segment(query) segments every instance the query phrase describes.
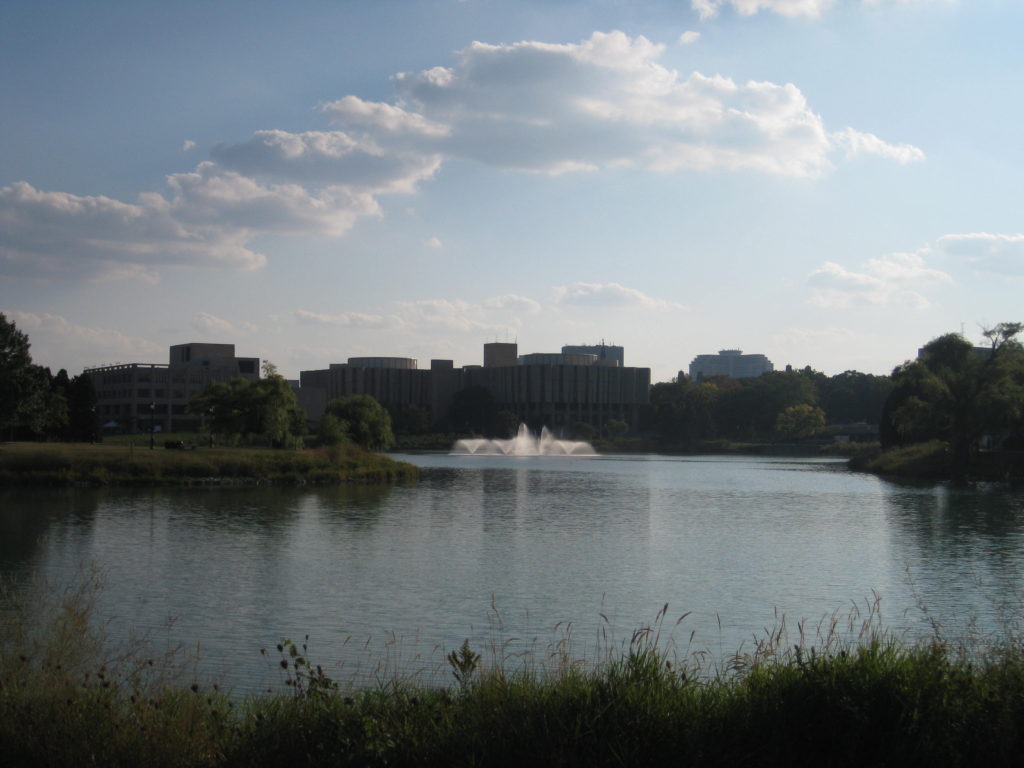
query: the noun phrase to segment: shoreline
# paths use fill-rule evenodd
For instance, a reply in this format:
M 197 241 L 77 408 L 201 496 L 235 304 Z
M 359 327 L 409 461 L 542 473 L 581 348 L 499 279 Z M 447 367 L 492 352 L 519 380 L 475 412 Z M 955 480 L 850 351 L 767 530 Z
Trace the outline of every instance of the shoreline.
M 418 479 L 420 470 L 412 465 L 350 445 L 333 448 L 294 450 L 261 448 L 197 447 L 192 450 L 151 449 L 139 446 L 78 443 L 1 443 L 0 448 L 0 487 L 89 487 L 118 486 L 133 487 L 242 486 L 277 485 L 286 486 L 391 483 Z

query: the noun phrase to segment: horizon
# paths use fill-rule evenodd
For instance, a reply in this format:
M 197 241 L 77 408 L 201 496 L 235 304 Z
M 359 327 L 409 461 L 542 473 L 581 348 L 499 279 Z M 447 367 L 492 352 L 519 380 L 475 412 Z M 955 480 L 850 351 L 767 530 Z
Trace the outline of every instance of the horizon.
M 0 97 L 6 106 L 0 134 L 0 310 L 29 336 L 35 363 L 71 373 L 117 361 L 155 363 L 176 343 L 234 343 L 239 353 L 273 362 L 287 379 L 356 356 L 390 356 L 478 365 L 484 340 L 516 337 L 529 352 L 608 341 L 625 349 L 627 367 L 650 367 L 652 383 L 668 381 L 699 355 L 732 348 L 766 356 L 776 367 L 888 375 L 934 337 L 957 331 L 977 345 L 983 328 L 1018 319 L 1024 247 L 1019 208 L 1022 106 L 1013 98 L 1024 59 L 1015 31 L 1024 28 L 1024 5 L 1000 0 L 650 0 L 626 5 L 599 1 L 403 0 L 378 4 L 225 0 L 217 5 L 13 0 L 0 6 Z

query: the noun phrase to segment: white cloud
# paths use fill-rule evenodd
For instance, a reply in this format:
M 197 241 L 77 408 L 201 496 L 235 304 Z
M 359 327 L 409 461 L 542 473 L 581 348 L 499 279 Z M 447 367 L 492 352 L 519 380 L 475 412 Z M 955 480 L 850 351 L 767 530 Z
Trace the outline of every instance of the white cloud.
M 826 262 L 810 274 L 808 281 L 811 288 L 811 303 L 822 308 L 848 308 L 862 306 L 879 307 L 897 305 L 923 310 L 931 306 L 931 302 L 916 289 L 924 286 L 950 284 L 954 281 L 947 273 L 926 266 L 924 256 L 930 251 L 924 250 L 912 253 L 895 253 L 867 261 L 860 272 L 850 270 L 833 262 Z
M 76 324 L 59 315 L 48 313 L 35 313 L 20 311 L 14 311 L 7 313 L 20 329 L 29 334 L 32 345 L 31 353 L 35 362 L 46 365 L 66 367 L 70 375 L 75 375 L 88 365 L 99 365 L 118 362 L 160 361 L 166 358 L 167 349 L 140 337 L 130 336 L 115 330 Z
M 541 305 L 536 301 L 527 297 L 511 294 L 506 294 L 501 296 L 490 298 L 484 301 L 482 305 L 484 308 L 490 310 L 519 312 L 529 314 L 534 314 L 541 311 Z
M 249 322 L 234 323 L 208 312 L 198 312 L 192 319 L 192 327 L 204 334 L 211 337 L 215 336 L 226 337 L 252 333 L 258 330 L 255 325 Z
M 965 258 L 971 265 L 980 270 L 1013 276 L 1024 276 L 1024 234 L 1012 234 L 971 233 L 969 234 L 950 234 L 940 237 L 937 242 L 937 249 L 954 256 Z
M 860 132 L 848 128 L 831 134 L 832 139 L 838 147 L 845 149 L 846 155 L 851 158 L 864 154 L 876 155 L 896 162 L 900 164 L 923 161 L 926 157 L 921 149 L 909 144 L 896 145 L 888 144 L 873 134 Z
M 658 310 L 667 309 L 681 310 L 686 308 L 679 303 L 652 297 L 638 290 L 626 287 L 614 282 L 601 284 L 577 282 L 568 286 L 560 286 L 555 289 L 555 303 L 564 306 L 610 308 L 654 309 Z
M 441 162 L 440 154 L 384 148 L 370 141 L 356 139 L 344 132 L 311 131 L 297 134 L 279 130 L 257 131 L 249 141 L 228 145 L 219 143 L 210 154 L 222 167 L 251 177 L 311 185 L 330 184 L 354 191 L 377 194 L 413 192 L 417 183 L 434 175 Z M 380 130 L 387 130 L 388 124 L 384 123 Z
M 427 248 L 435 250 L 443 248 L 443 244 L 441 240 L 437 237 L 431 237 L 424 243 Z
M 138 203 L 126 203 L 102 196 L 78 196 L 62 192 L 43 192 L 24 182 L 18 182 L 0 189 L 0 272 L 35 277 L 59 276 L 82 277 L 142 277 L 154 280 L 156 266 L 183 265 L 244 269 L 260 268 L 266 259 L 245 247 L 246 231 L 219 226 L 185 225 L 176 216 L 178 204 L 155 194 L 140 195 Z
M 388 330 L 402 328 L 405 324 L 400 317 L 392 315 L 367 314 L 354 312 L 344 312 L 332 315 L 300 309 L 295 311 L 294 315 L 297 321 L 303 324 L 345 327 L 361 329 L 382 330 Z
M 691 0 L 691 6 L 703 20 L 715 17 L 722 8 L 729 7 L 741 15 L 748 16 L 764 10 L 788 17 L 803 17 L 818 18 L 825 11 L 837 4 L 836 0 Z M 900 4 L 932 2 L 937 0 L 848 0 L 855 4 L 870 5 L 879 5 L 893 2 Z
M 439 156 L 469 158 L 488 165 L 552 174 L 629 166 L 658 171 L 726 169 L 749 170 L 799 177 L 815 177 L 832 168 L 831 155 L 842 149 L 849 153 L 873 152 L 901 162 L 914 157 L 915 147 L 895 147 L 873 136 L 850 129 L 831 135 L 795 85 L 758 82 L 737 83 L 726 77 L 693 73 L 685 78 L 658 63 L 665 46 L 617 32 L 595 34 L 578 44 L 552 44 L 530 41 L 500 45 L 476 42 L 460 52 L 457 66 L 396 75 L 398 106 L 366 102 L 350 97 L 323 107 L 344 135 L 361 146 L 385 148 L 390 155 L 421 159 L 424 175 Z
M 0 189 L 0 273 L 33 277 L 158 280 L 161 269 L 176 266 L 253 269 L 263 266 L 266 257 L 250 248 L 251 240 L 262 234 L 309 234 L 341 238 L 363 217 L 382 215 L 378 195 L 414 192 L 420 183 L 434 176 L 446 158 L 470 159 L 497 167 L 552 174 L 630 167 L 662 172 L 697 170 L 748 170 L 797 177 L 817 177 L 832 169 L 834 155 L 874 154 L 902 163 L 924 158 L 917 147 L 891 144 L 850 127 L 831 134 L 796 86 L 690 73 L 686 78 L 658 63 L 665 46 L 617 32 L 595 34 L 578 44 L 519 43 L 496 46 L 477 42 L 460 52 L 457 65 L 396 75 L 396 104 L 346 97 L 319 107 L 338 130 L 298 132 L 262 129 L 243 142 L 219 145 L 191 172 L 170 174 L 166 193 L 145 192 L 133 204 L 105 197 L 41 191 L 22 181 Z M 778 10 L 789 6 L 779 0 L 769 5 Z M 181 149 L 194 149 L 191 139 Z
M 680 45 L 690 45 L 696 42 L 700 39 L 701 33 L 693 30 L 689 30 L 682 33 L 679 38 Z
M 197 147 L 197 143 L 192 140 L 185 140 L 182 145 L 181 150 L 184 153 L 189 152 Z
M 491 323 L 482 315 L 482 306 L 461 300 L 433 299 L 411 302 L 398 302 L 399 312 L 407 324 L 418 329 L 440 329 L 459 332 L 484 332 L 494 333 L 504 329 L 507 325 Z

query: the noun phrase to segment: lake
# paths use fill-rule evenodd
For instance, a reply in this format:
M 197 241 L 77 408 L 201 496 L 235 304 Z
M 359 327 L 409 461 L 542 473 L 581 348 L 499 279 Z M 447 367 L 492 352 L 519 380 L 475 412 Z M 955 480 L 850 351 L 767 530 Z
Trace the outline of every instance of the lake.
M 948 637 L 992 638 L 1017 629 L 1024 602 L 1024 493 L 999 486 L 905 485 L 850 471 L 837 460 L 720 456 L 483 457 L 418 454 L 397 456 L 423 467 L 422 483 L 397 487 L 7 490 L 0 493 L 0 571 L 28 596 L 44 582 L 62 585 L 95 568 L 103 578 L 98 611 L 114 639 L 143 634 L 158 643 L 183 644 L 198 653 L 200 669 L 242 692 L 281 682 L 273 646 L 283 638 L 309 638 L 310 656 L 335 677 L 369 684 L 391 673 L 446 680 L 443 655 L 464 641 L 499 658 L 523 654 L 540 661 L 571 644 L 571 656 L 594 660 L 628 642 L 634 630 L 650 625 L 667 602 L 662 640 L 680 653 L 704 650 L 717 659 L 750 647 L 784 620 L 793 637 L 801 618 L 811 627 L 830 616 L 868 615 L 872 605 L 885 628 L 914 639 L 938 630 Z

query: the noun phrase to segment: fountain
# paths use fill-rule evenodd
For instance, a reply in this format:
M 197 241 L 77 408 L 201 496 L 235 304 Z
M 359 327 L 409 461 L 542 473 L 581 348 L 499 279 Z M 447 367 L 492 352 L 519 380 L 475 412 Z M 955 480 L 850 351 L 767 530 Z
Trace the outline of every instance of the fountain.
M 535 436 L 525 424 L 520 424 L 516 436 L 510 439 L 459 439 L 450 450 L 450 455 L 547 456 L 591 456 L 598 455 L 588 442 L 558 439 L 551 434 L 547 427 L 543 427 L 539 436 Z

